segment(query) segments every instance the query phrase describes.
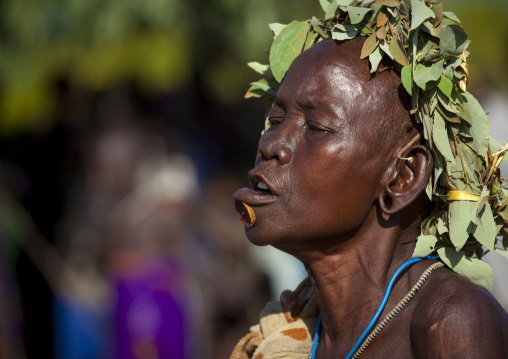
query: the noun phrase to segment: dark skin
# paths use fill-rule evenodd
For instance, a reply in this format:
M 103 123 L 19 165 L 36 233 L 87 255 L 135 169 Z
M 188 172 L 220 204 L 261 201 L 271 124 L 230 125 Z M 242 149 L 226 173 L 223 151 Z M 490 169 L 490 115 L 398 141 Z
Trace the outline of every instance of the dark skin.
M 428 203 L 423 192 L 433 167 L 432 156 L 426 147 L 417 142 L 404 151 L 402 160 L 396 155 L 418 132 L 409 119 L 410 115 L 401 92 L 400 80 L 394 71 L 387 69 L 372 76 L 369 72 L 368 62 L 359 60 L 362 40 L 353 40 L 338 45 L 332 41 L 323 41 L 302 54 L 293 62 L 279 91 L 269 117 L 272 127 L 260 138 L 256 166 L 249 174 L 253 188 L 236 191 L 234 198 L 253 206 L 257 219 L 255 226 L 245 229 L 249 240 L 257 245 L 271 245 L 298 258 L 305 266 L 317 296 L 323 324 L 321 338 L 316 358 L 344 358 L 368 324 L 380 303 L 392 275 L 412 254 L 422 221 L 428 213 Z M 508 315 L 488 291 L 444 268 L 439 268 L 429 278 L 418 294 L 390 323 L 362 354 L 362 358 L 508 358 Z M 412 266 L 397 280 L 381 318 L 388 314 L 410 290 L 433 260 L 425 260 Z

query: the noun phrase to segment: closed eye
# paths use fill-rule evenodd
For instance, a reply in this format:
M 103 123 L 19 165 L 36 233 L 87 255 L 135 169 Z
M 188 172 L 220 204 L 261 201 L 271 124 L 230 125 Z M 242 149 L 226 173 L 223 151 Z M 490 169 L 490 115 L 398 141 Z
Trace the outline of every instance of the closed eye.
M 329 128 L 317 123 L 313 121 L 308 121 L 307 124 L 307 128 L 312 131 L 317 132 L 332 132 L 332 129 Z
M 284 121 L 284 117 L 271 117 L 269 118 L 270 128 L 276 127 L 275 126 L 279 125 Z

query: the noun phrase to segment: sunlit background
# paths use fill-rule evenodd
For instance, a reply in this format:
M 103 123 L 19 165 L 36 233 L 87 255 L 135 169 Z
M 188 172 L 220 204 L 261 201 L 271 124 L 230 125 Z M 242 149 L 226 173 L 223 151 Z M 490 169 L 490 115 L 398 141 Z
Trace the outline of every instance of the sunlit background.
M 296 262 L 267 248 L 258 249 L 248 244 L 234 210 L 231 195 L 237 188 L 247 185 L 246 174 L 253 163 L 257 141 L 263 126 L 264 105 L 242 98 L 249 83 L 258 77 L 245 65 L 249 60 L 266 63 L 272 36 L 266 24 L 322 15 L 318 0 L 44 0 L 0 0 L 0 358 L 46 358 L 69 359 L 122 358 L 225 359 L 238 339 L 256 322 L 258 313 L 266 301 L 276 298 L 281 289 L 294 287 L 305 273 Z M 508 138 L 508 3 L 504 0 L 448 0 L 444 4 L 458 15 L 470 36 L 470 88 L 490 114 L 494 138 L 505 144 Z M 494 280 L 495 294 L 508 308 L 508 297 L 498 278 Z

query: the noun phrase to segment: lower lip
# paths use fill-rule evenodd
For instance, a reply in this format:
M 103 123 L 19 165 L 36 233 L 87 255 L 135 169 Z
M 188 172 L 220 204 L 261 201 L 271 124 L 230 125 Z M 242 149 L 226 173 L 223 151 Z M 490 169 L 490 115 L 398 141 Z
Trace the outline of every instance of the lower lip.
M 270 194 L 261 193 L 247 188 L 243 188 L 236 191 L 233 195 L 233 199 L 241 201 L 253 207 L 265 205 L 270 204 L 278 200 L 280 197 L 276 195 Z

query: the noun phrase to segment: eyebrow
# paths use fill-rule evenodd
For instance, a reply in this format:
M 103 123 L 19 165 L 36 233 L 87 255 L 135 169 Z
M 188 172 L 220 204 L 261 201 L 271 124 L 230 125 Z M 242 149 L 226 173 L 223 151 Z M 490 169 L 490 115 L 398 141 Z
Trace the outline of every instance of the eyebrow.
M 311 110 L 316 109 L 327 112 L 333 111 L 334 105 L 329 101 L 325 101 L 328 99 L 315 95 L 309 96 L 301 96 L 300 98 L 296 97 L 295 102 L 296 106 L 302 109 L 309 109 Z
M 320 106 L 319 100 L 317 101 L 316 101 L 312 99 L 307 96 L 303 98 L 302 99 L 298 98 L 295 99 L 295 104 L 299 107 L 305 109 L 314 109 Z
M 275 107 L 281 108 L 285 110 L 287 107 L 287 101 L 283 99 L 281 100 L 279 95 L 277 94 L 274 99 L 274 101 L 271 108 L 270 109 L 270 113 Z

